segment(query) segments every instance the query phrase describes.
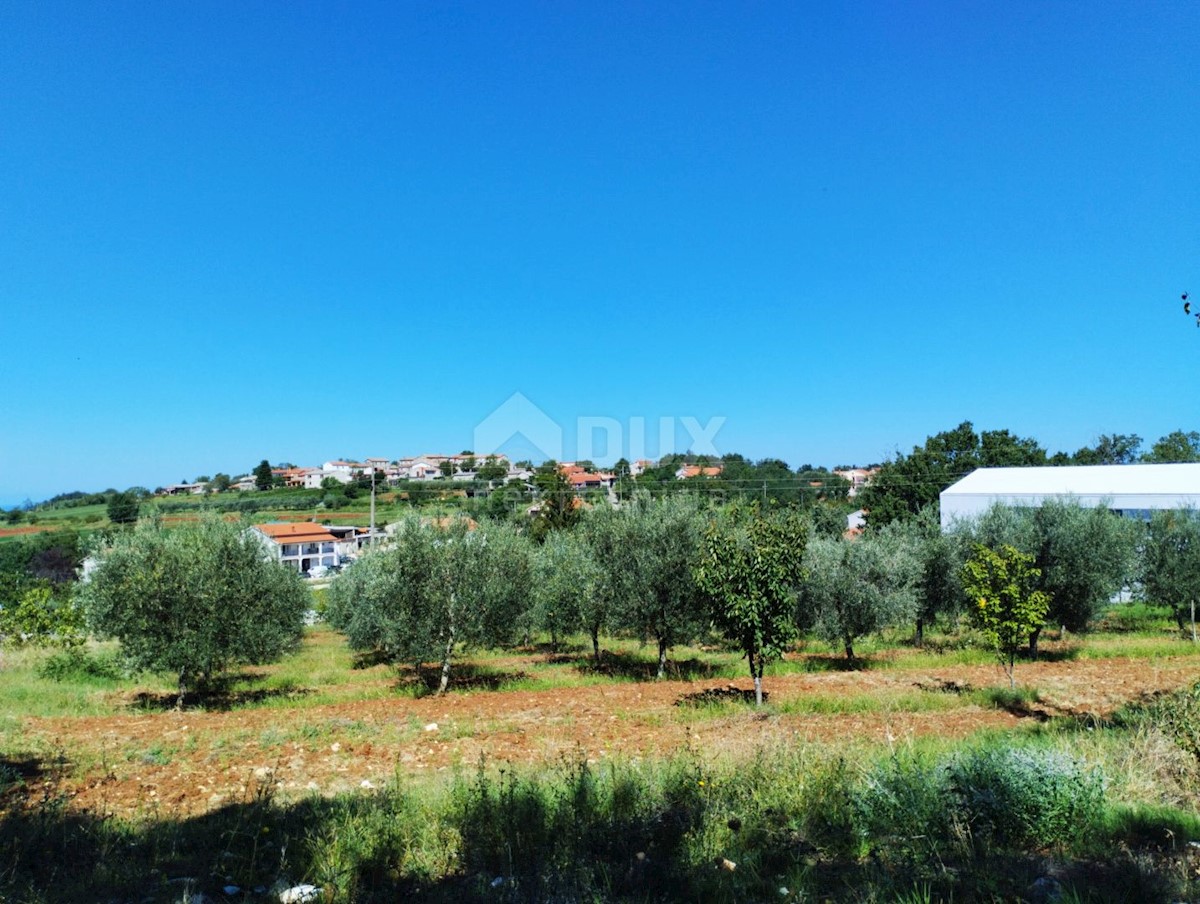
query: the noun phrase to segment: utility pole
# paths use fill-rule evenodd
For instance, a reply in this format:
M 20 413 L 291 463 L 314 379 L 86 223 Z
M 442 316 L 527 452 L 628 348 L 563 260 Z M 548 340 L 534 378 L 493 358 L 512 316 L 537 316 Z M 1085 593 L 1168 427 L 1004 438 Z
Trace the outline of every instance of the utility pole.
M 371 489 L 370 512 L 370 519 L 369 536 L 371 546 L 375 545 L 376 540 L 375 535 L 375 494 L 376 490 L 375 483 L 375 468 L 373 464 L 371 467 Z

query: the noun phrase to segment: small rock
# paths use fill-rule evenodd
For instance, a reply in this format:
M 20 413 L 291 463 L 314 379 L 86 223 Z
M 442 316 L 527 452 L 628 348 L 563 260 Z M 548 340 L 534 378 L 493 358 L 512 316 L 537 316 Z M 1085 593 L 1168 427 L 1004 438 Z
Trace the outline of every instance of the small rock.
M 339 752 L 341 748 L 340 742 L 336 742 L 331 745 L 331 751 L 335 753 Z
M 778 890 L 781 897 L 785 897 L 789 896 L 790 890 L 785 886 L 781 886 Z
M 729 872 L 733 872 L 737 867 L 736 863 L 725 858 L 717 857 L 714 861 L 716 867 L 721 870 Z
M 377 787 L 369 780 L 363 780 L 360 784 L 361 788 L 369 790 L 373 790 Z
M 1030 886 L 1026 894 L 1027 900 L 1034 904 L 1053 904 L 1062 900 L 1063 890 L 1060 881 L 1050 876 L 1042 876 L 1035 880 Z
M 439 726 L 437 722 L 435 722 L 424 725 L 424 731 L 429 732 L 437 731 Z
M 309 781 L 306 787 L 308 791 L 319 791 L 319 785 L 314 781 Z
M 310 884 L 304 884 L 285 889 L 278 894 L 279 904 L 314 904 L 320 900 L 321 893 L 319 888 Z
M 490 884 L 492 888 L 497 888 L 503 885 L 504 881 L 503 877 L 497 876 L 492 881 Z
M 231 896 L 239 894 L 241 890 L 239 886 L 230 884 L 223 887 L 223 891 L 226 895 Z

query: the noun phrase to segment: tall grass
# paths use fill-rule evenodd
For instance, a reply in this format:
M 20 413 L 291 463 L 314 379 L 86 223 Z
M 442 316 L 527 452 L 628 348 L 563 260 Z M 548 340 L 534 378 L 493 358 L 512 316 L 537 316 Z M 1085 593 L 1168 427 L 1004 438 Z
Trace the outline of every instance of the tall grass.
M 1061 738 L 1045 737 L 1013 746 L 1005 740 L 956 747 L 930 745 L 848 758 L 811 745 L 763 751 L 749 760 L 709 761 L 687 750 L 666 760 L 592 762 L 571 757 L 546 770 L 513 769 L 486 764 L 420 783 L 398 776 L 381 791 L 279 803 L 266 790 L 251 788 L 243 801 L 198 817 L 125 820 L 71 812 L 52 791 L 0 817 L 0 901 L 180 900 L 180 880 L 190 879 L 189 889 L 220 900 L 224 885 L 266 889 L 278 882 L 316 884 L 327 902 L 492 901 L 1016 900 L 1043 871 L 1046 854 L 1055 857 L 1058 878 L 1086 900 L 1153 900 L 1196 893 L 1186 862 L 1186 842 L 1200 834 L 1200 819 L 1176 808 L 1110 800 L 1102 771 L 1065 749 Z M 1174 838 L 1178 854 L 1162 850 L 1164 838 Z M 1137 854 L 1115 855 L 1118 843 Z

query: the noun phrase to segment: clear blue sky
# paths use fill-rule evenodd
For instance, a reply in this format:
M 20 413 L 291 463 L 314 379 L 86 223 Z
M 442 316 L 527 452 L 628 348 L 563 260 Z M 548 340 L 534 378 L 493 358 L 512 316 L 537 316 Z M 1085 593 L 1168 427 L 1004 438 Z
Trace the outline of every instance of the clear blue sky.
M 0 331 L 5 388 L 0 406 L 0 506 L 74 489 L 156 485 L 219 471 L 244 473 L 264 457 L 312 465 L 335 456 L 401 455 L 471 447 L 474 426 L 518 390 L 573 434 L 577 417 L 646 418 L 725 418 L 718 449 L 827 465 L 880 460 L 966 418 L 1071 451 L 1105 433 L 1200 429 L 1200 331 L 1182 316 L 1179 292 L 1200 287 L 1200 3 L 855 3 L 36 3 L 0 4 Z

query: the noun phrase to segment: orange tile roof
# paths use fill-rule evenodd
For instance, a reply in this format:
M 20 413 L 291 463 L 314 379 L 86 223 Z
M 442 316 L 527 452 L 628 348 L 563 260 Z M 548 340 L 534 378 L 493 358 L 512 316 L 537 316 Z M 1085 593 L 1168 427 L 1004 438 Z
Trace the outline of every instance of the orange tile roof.
M 294 542 L 333 542 L 337 539 L 320 525 L 310 522 L 294 522 L 290 523 L 272 523 L 255 525 L 255 527 L 277 543 Z
M 683 478 L 686 479 L 699 476 L 712 477 L 719 476 L 723 470 L 723 466 L 703 467 L 695 465 L 685 465 L 682 469 Z

